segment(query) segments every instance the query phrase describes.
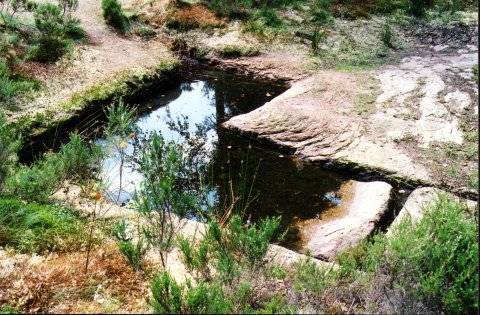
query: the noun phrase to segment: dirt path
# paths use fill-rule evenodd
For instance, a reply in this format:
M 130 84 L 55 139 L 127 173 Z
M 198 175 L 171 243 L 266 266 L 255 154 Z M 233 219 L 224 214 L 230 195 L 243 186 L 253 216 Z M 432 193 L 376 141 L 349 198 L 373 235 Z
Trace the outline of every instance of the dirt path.
M 81 0 L 75 15 L 81 20 L 81 24 L 88 36 L 88 42 L 75 47 L 73 53 L 54 64 L 44 66 L 34 63 L 26 65 L 33 68 L 36 78 L 42 81 L 44 86 L 32 101 L 24 102 L 13 116 L 42 112 L 48 109 L 55 110 L 58 104 L 69 99 L 76 92 L 81 91 L 97 83 L 113 78 L 126 71 L 139 72 L 156 65 L 163 59 L 172 56 L 158 36 L 148 41 L 134 35 L 122 36 L 106 25 L 102 16 L 100 0 Z M 123 6 L 128 6 L 130 0 L 122 1 Z

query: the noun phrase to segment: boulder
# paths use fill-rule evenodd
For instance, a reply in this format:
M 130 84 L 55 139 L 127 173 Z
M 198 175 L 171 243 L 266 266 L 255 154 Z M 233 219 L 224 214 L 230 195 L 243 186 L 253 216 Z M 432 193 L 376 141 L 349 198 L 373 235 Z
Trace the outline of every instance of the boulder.
M 309 235 L 308 240 L 305 245 L 305 249 L 309 250 L 312 256 L 328 260 L 332 259 L 340 252 L 354 246 L 371 234 L 388 208 L 392 187 L 388 183 L 376 181 L 378 182 L 355 182 L 353 197 L 351 201 L 343 215 L 332 220 L 324 221 L 319 220 L 317 224 L 310 226 L 306 234 Z
M 442 190 L 432 187 L 422 187 L 414 190 L 410 195 L 402 208 L 397 216 L 390 226 L 387 234 L 390 234 L 393 227 L 397 226 L 404 218 L 409 217 L 414 221 L 420 220 L 423 216 L 425 207 L 432 203 L 437 199 L 439 194 L 443 194 L 452 199 L 459 202 L 464 202 L 467 206 L 470 211 L 474 211 L 477 206 L 477 202 L 470 200 L 460 198 L 452 194 Z

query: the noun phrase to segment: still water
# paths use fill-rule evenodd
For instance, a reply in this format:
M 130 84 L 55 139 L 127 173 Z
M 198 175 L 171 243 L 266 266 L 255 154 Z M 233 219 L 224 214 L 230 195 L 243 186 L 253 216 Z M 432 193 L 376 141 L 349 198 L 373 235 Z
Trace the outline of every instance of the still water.
M 186 129 L 192 134 L 199 130 L 203 130 L 206 141 L 206 148 L 212 155 L 212 174 L 210 178 L 213 189 L 210 195 L 212 201 L 220 207 L 226 206 L 232 202 L 232 196 L 242 195 L 243 199 L 238 201 L 236 205 L 247 211 L 245 215 L 253 220 L 272 215 L 282 215 L 282 225 L 291 229 L 283 243 L 294 250 L 302 250 L 301 227 L 317 220 L 330 220 L 342 215 L 348 201 L 350 193 L 348 182 L 333 174 L 283 155 L 254 145 L 229 134 L 220 127 L 221 123 L 236 115 L 248 112 L 264 104 L 285 90 L 285 85 L 218 72 L 204 72 L 194 75 L 169 91 L 160 93 L 154 97 L 145 101 L 140 105 L 151 110 L 140 117 L 136 123 L 140 134 L 147 135 L 152 132 L 160 132 L 166 140 L 181 141 L 183 137 L 173 128 L 171 123 L 178 120 L 189 123 Z M 133 143 L 130 143 L 126 150 L 131 160 L 124 165 L 120 191 L 120 165 L 119 156 L 114 154 L 102 162 L 102 173 L 113 200 L 118 198 L 118 203 L 126 203 L 138 188 L 142 178 L 133 165 L 137 152 Z M 98 143 L 105 143 L 105 139 L 98 139 Z

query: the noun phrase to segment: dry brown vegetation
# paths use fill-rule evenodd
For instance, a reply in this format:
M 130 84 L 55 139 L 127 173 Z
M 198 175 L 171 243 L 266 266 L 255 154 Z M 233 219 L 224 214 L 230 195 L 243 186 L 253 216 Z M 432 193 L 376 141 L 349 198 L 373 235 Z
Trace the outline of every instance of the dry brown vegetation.
M 143 272 L 134 272 L 124 257 L 119 251 L 115 243 L 110 243 L 93 251 L 88 272 L 84 274 L 85 253 L 81 252 L 56 254 L 52 254 L 37 262 L 32 259 L 26 260 L 19 260 L 14 256 L 15 264 L 14 269 L 8 275 L 0 277 L 0 304 L 6 303 L 17 308 L 27 312 L 50 312 L 67 313 L 121 311 L 125 312 L 140 311 L 145 308 L 145 298 L 148 294 L 148 280 Z M 13 300 L 18 304 L 12 305 Z

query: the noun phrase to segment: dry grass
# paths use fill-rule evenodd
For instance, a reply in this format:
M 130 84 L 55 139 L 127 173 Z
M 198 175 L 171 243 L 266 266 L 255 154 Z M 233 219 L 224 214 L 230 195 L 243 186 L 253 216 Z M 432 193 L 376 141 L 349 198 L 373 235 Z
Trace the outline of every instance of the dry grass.
M 0 277 L 0 305 L 7 303 L 25 312 L 53 312 L 60 313 L 97 312 L 110 312 L 114 311 L 127 312 L 140 312 L 146 309 L 146 298 L 148 294 L 149 282 L 144 272 L 134 272 L 113 242 L 93 251 L 88 273 L 84 273 L 85 253 L 80 252 L 51 255 L 38 263 L 32 263 L 28 260 L 16 262 L 13 272 L 4 277 Z
M 195 5 L 173 6 L 172 9 L 165 22 L 168 27 L 175 29 L 186 30 L 198 28 L 206 28 L 221 27 L 225 25 L 226 23 L 217 17 L 216 17 L 214 13 L 204 6 L 200 4 L 193 4 Z

